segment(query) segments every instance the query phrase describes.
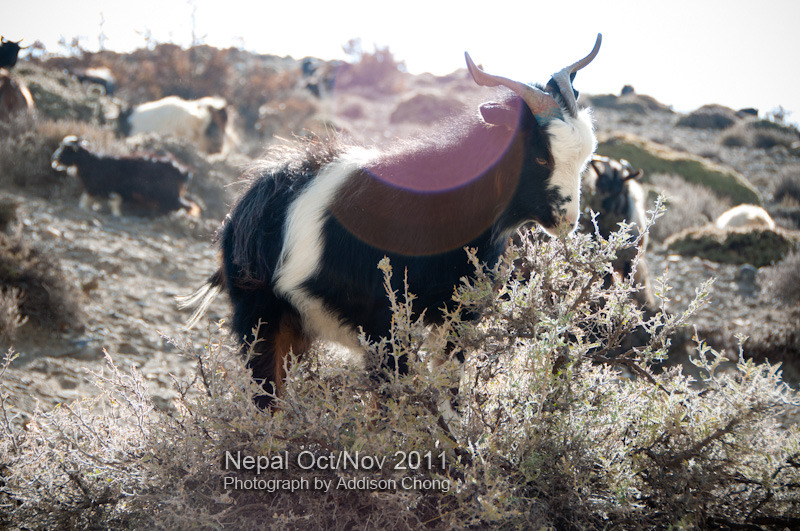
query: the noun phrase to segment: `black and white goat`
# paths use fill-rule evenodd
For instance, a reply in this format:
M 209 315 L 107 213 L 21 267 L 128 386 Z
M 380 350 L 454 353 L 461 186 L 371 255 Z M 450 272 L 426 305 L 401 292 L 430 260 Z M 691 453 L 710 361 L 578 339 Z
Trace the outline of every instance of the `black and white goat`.
M 465 55 L 474 82 L 487 87 L 506 87 L 494 93 L 498 100 L 483 104 L 474 112 L 450 123 L 444 135 L 386 150 L 320 144 L 291 159 L 255 170 L 249 189 L 239 198 L 220 230 L 222 265 L 197 292 L 181 301 L 184 306 L 199 306 L 189 324 L 196 322 L 214 297 L 226 289 L 233 304 L 232 330 L 238 340 L 251 343 L 257 355 L 251 358 L 248 366 L 267 392 L 280 390 L 285 375 L 284 364 L 290 350 L 300 356 L 314 339 L 330 340 L 358 350 L 357 328 L 374 340 L 388 335 L 392 316 L 377 263 L 386 255 L 396 271 L 404 271 L 418 311 L 425 310 L 425 322 L 437 326 L 461 278 L 474 273 L 463 247 L 475 248 L 479 259 L 490 264 L 499 260 L 509 237 L 525 222 L 534 221 L 550 234 L 571 232 L 578 224 L 581 174 L 597 144 L 589 110 L 579 110 L 570 79 L 596 57 L 602 39 L 599 34 L 593 50 L 583 59 L 554 74 L 543 89 L 485 73 Z M 270 395 L 255 397 L 259 406 L 269 405 Z M 399 359 L 397 370 L 407 372 L 406 361 Z M 384 362 L 394 369 L 394 358 Z
M 135 212 L 151 215 L 161 215 L 175 210 L 186 209 L 192 215 L 199 215 L 200 209 L 198 205 L 184 197 L 191 174 L 171 160 L 139 156 L 116 157 L 95 155 L 91 152 L 89 143 L 74 136 L 66 136 L 52 156 L 51 166 L 56 170 L 65 171 L 74 166 L 84 189 L 80 203 L 82 208 L 88 208 L 92 199 L 109 199 L 112 215 L 120 216 L 122 204 L 127 203 Z
M 655 304 L 647 266 L 644 255 L 648 244 L 648 236 L 644 231 L 646 224 L 645 201 L 645 192 L 638 180 L 643 174 L 642 170 L 634 171 L 626 159 L 616 160 L 604 156 L 594 155 L 587 170 L 583 175 L 582 194 L 586 212 L 582 222 L 585 231 L 592 233 L 596 232 L 589 211 L 597 213 L 595 220 L 600 235 L 607 239 L 611 233 L 620 229 L 619 224 L 624 222 L 632 224 L 630 235 L 631 245 L 620 251 L 613 265 L 616 274 L 626 278 L 633 273 L 635 282 L 640 288 L 636 299 L 648 308 L 654 308 Z M 634 273 L 633 266 L 638 255 L 638 265 Z
M 117 83 L 116 78 L 110 68 L 104 67 L 93 67 L 74 69 L 73 73 L 80 82 L 97 85 L 103 88 L 105 94 L 111 96 L 115 92 Z

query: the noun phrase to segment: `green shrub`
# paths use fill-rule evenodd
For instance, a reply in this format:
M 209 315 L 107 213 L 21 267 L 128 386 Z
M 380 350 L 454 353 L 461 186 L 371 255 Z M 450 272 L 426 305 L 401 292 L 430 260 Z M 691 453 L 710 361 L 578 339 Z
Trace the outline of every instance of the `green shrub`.
M 0 388 L 3 478 L 0 496 L 7 526 L 17 528 L 353 529 L 554 528 L 737 528 L 764 524 L 791 527 L 800 516 L 800 436 L 796 426 L 782 426 L 778 419 L 798 403 L 798 395 L 781 382 L 777 367 L 740 360 L 734 371 L 720 369 L 723 357 L 700 344 L 694 361 L 703 376 L 696 382 L 676 368 L 656 375 L 649 366 L 666 352 L 671 332 L 684 323 L 687 316 L 658 314 L 647 321 L 629 300 L 630 282 L 602 289 L 602 277 L 627 235 L 617 234 L 602 242 L 582 234 L 543 242 L 527 236 L 491 270 L 476 263 L 476 276 L 454 293 L 462 308 L 483 312 L 481 322 L 465 322 L 450 312 L 441 333 L 468 357 L 459 399 L 461 419 L 444 423 L 438 406 L 458 379 L 457 362 L 428 363 L 442 356 L 441 345 L 424 342 L 428 332 L 413 309 L 414 298 L 388 262 L 381 263 L 395 316 L 390 337 L 366 346 L 365 370 L 350 363 L 330 362 L 330 352 L 319 349 L 292 365 L 276 412 L 257 411 L 250 398 L 259 391 L 222 333 L 211 330 L 202 345 L 177 345 L 198 363 L 194 380 L 176 382 L 179 398 L 172 412 L 154 410 L 143 377 L 134 369 L 125 374 L 108 361 L 108 372 L 96 376 L 101 396 L 40 413 L 23 430 L 8 422 L 15 400 Z M 652 335 L 647 345 L 612 358 L 608 355 L 630 328 L 644 325 Z M 319 466 L 346 454 L 387 459 L 382 467 L 358 470 Z M 226 455 L 269 459 L 279 470 L 226 471 Z M 375 373 L 383 355 L 409 355 L 410 374 Z M 226 481 L 263 480 L 262 488 L 226 488 Z M 696 311 L 708 294 L 704 286 L 688 312 Z M 319 465 L 306 471 L 297 464 L 301 455 Z M 314 489 L 315 481 L 332 481 L 330 490 Z M 512 265 L 517 261 L 531 274 L 525 277 Z M 376 482 L 357 489 L 357 480 Z M 663 282 L 658 295 L 668 297 Z
M 735 264 L 749 264 L 755 267 L 762 267 L 779 261 L 798 246 L 798 235 L 781 229 L 770 229 L 763 227 L 746 227 L 723 230 L 710 226 L 685 230 L 668 238 L 665 242 L 665 247 L 671 252 L 688 256 L 696 256 L 715 262 Z
M 762 205 L 762 198 L 757 189 L 742 176 L 731 169 L 711 164 L 710 162 L 684 153 L 675 152 L 665 147 L 631 135 L 617 135 L 601 140 L 598 145 L 597 152 L 618 159 L 624 158 L 628 160 L 634 168 L 640 168 L 645 171 L 644 182 L 648 181 L 650 175 L 659 174 L 679 175 L 689 183 L 705 186 L 721 197 L 729 199 L 733 205 L 748 203 Z

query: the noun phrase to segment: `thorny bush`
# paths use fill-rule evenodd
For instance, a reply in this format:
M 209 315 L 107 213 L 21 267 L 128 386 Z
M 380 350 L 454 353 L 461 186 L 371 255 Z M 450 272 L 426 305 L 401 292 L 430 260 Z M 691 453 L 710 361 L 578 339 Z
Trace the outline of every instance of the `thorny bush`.
M 0 398 L 2 429 L 0 512 L 3 525 L 15 528 L 302 528 L 605 528 L 641 529 L 764 526 L 792 527 L 800 523 L 800 433 L 786 418 L 799 407 L 797 393 L 781 381 L 778 367 L 740 359 L 734 370 L 720 365 L 723 356 L 699 342 L 693 362 L 703 375 L 695 381 L 677 366 L 658 372 L 651 368 L 666 354 L 670 335 L 705 301 L 710 286 L 701 286 L 694 304 L 682 315 L 657 314 L 647 318 L 630 301 L 630 278 L 604 289 L 602 280 L 616 251 L 626 244 L 626 228 L 605 240 L 579 234 L 545 241 L 529 232 L 491 269 L 473 259 L 476 273 L 454 292 L 454 308 L 436 334 L 430 334 L 415 311 L 413 291 L 387 261 L 380 262 L 394 314 L 391 336 L 371 344 L 364 341 L 365 366 L 342 362 L 329 347 L 317 346 L 306 358 L 289 365 L 286 385 L 275 412 L 258 411 L 250 398 L 259 391 L 223 333 L 211 326 L 202 346 L 178 342 L 181 351 L 196 363 L 194 380 L 174 382 L 180 397 L 169 412 L 154 410 L 142 376 L 134 369 L 124 373 L 108 359 L 108 371 L 95 376 L 100 396 L 39 413 L 20 427 L 13 397 L 3 388 Z M 257 471 L 226 469 L 226 455 L 277 458 L 275 469 Z M 320 466 L 328 456 L 357 455 L 386 460 L 366 470 Z M 410 374 L 378 374 L 381 357 L 408 355 Z M 643 326 L 652 337 L 648 345 L 614 354 L 626 334 Z M 460 381 L 459 418 L 445 422 L 438 410 Z M 457 361 L 444 358 L 445 339 L 466 355 L 466 372 L 461 378 Z M 224 479 L 263 480 L 253 488 L 234 488 Z M 467 309 L 483 313 L 480 322 L 464 322 L 458 314 Z M 655 291 L 663 301 L 670 294 L 663 278 Z M 297 462 L 300 455 L 318 465 L 304 471 Z

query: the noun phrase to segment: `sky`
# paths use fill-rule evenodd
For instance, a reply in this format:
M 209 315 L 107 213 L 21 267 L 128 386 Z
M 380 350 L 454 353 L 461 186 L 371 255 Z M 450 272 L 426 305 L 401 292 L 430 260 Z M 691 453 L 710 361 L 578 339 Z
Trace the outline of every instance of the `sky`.
M 568 0 L 564 1 L 514 0 L 453 1 L 411 0 L 392 2 L 377 0 L 283 0 L 137 0 L 129 3 L 94 0 L 0 0 L 0 33 L 12 40 L 24 39 L 23 44 L 41 40 L 50 52 L 64 52 L 58 40 L 79 37 L 83 48 L 96 51 L 101 46 L 122 52 L 145 46 L 147 34 L 154 40 L 189 46 L 193 41 L 224 48 L 233 46 L 258 53 L 329 59 L 347 58 L 342 45 L 358 37 L 365 48 L 386 47 L 413 73 L 429 72 L 444 75 L 464 66 L 464 50 L 489 72 L 525 82 L 546 82 L 552 73 L 588 54 L 599 31 L 604 41 L 596 61 L 579 73 L 574 88 L 590 94 L 618 93 L 626 83 L 683 113 L 714 102 L 734 108 L 757 107 L 763 114 L 781 107 L 790 112 L 789 121 L 800 122 L 800 0 L 637 0 Z

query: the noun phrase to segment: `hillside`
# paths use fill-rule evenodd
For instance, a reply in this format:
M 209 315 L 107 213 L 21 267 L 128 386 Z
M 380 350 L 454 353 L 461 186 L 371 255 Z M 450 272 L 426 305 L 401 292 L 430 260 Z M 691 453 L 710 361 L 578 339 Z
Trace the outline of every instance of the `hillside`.
M 32 316 L 0 340 L 2 349 L 11 348 L 20 355 L 1 377 L 19 425 L 25 424 L 38 408 L 43 410 L 97 393 L 86 372 L 103 372 L 105 351 L 123 370 L 133 366 L 143 375 L 157 409 L 170 410 L 177 395 L 172 376 L 189 379 L 197 361 L 183 355 L 175 342 L 202 344 L 212 323 L 229 318 L 228 302 L 219 296 L 198 330 L 183 330 L 189 312 L 179 310 L 173 298 L 193 292 L 218 265 L 213 235 L 239 191 L 241 174 L 268 148 L 288 141 L 293 136 L 337 130 L 353 141 L 378 145 L 424 133 L 442 120 L 492 95 L 490 90 L 476 87 L 463 69 L 446 77 L 406 75 L 396 63 L 367 52 L 351 66 L 311 60 L 315 71 L 303 73 L 304 61 L 201 47 L 190 52 L 162 44 L 154 50 L 122 55 L 108 52 L 19 63 L 13 73 L 28 83 L 39 107 L 38 116 L 0 124 L 0 211 L 8 212 L 3 237 L 20 240 L 47 258 L 72 297 L 55 311 L 74 316 L 64 322 Z M 758 268 L 744 263 L 722 263 L 704 256 L 683 255 L 668 247 L 671 237 L 708 226 L 722 212 L 746 198 L 762 204 L 777 223 L 779 232 L 796 246 L 800 233 L 800 134 L 776 121 L 719 108 L 705 112 L 730 118 L 723 129 L 715 121 L 694 121 L 645 95 L 582 95 L 582 103 L 593 105 L 600 154 L 625 158 L 646 171 L 645 185 L 652 205 L 658 193 L 666 195 L 667 213 L 653 227 L 647 259 L 653 278 L 665 275 L 672 289 L 664 309 L 675 314 L 685 309 L 704 280 L 715 277 L 710 304 L 691 318 L 689 329 L 674 336 L 668 364 L 683 364 L 694 347 L 693 334 L 726 353 L 731 363 L 739 359 L 737 336 L 749 336 L 742 346 L 744 358 L 783 363 L 784 379 L 796 388 L 800 378 L 800 298 L 790 290 L 796 280 L 797 250 Z M 143 149 L 171 154 L 195 173 L 189 192 L 205 209 L 198 220 L 178 212 L 164 217 L 112 216 L 105 204 L 88 211 L 79 207 L 80 188 L 75 178 L 54 173 L 49 159 L 62 136 L 80 134 L 105 153 L 125 153 Z M 171 94 L 192 97 L 221 94 L 232 106 L 236 141 L 224 155 L 206 155 L 181 139 L 121 138 L 115 134 L 115 117 L 128 106 Z M 98 85 L 80 82 L 70 73 L 89 66 L 106 66 L 117 76 L 117 92 L 108 95 Z
M 191 146 L 157 141 L 157 147 L 172 152 L 195 168 L 194 191 L 208 204 L 202 220 L 128 217 L 114 219 L 107 211 L 87 212 L 77 207 L 78 185 L 71 179 L 56 180 L 55 187 L 13 186 L 6 175 L 0 200 L 18 204 L 17 220 L 10 230 L 56 259 L 69 274 L 64 280 L 82 287 L 85 328 L 61 333 L 24 325 L 12 345 L 20 355 L 9 376 L 30 399 L 52 404 L 90 392 L 82 371 L 101 362 L 104 348 L 123 366 L 133 363 L 151 378 L 152 391 L 166 401 L 171 394 L 168 373 L 183 374 L 189 361 L 174 357 L 167 338 L 182 338 L 186 333 L 180 327 L 188 315 L 177 310 L 173 297 L 191 292 L 216 267 L 212 234 L 236 194 L 233 187 L 242 169 L 265 147 L 293 134 L 334 126 L 361 143 L 382 143 L 415 135 L 491 92 L 474 85 L 463 70 L 445 78 L 406 75 L 389 66 L 375 69 L 368 55 L 348 73 L 343 84 L 322 77 L 314 82 L 328 83 L 322 98 L 313 96 L 299 61 L 203 48 L 194 53 L 204 56 L 194 82 L 179 86 L 182 71 L 189 69 L 189 55 L 165 44 L 155 51 L 121 55 L 103 52 L 78 59 L 53 58 L 43 64 L 20 64 L 16 72 L 32 86 L 34 94 L 48 94 L 60 104 L 40 109 L 39 125 L 67 135 L 76 124 L 62 119 L 79 120 L 78 129 L 110 151 L 126 151 L 124 141 L 113 138 L 113 117 L 120 108 L 172 92 L 191 97 L 218 93 L 228 97 L 238 111 L 237 127 L 240 142 L 225 160 L 207 160 Z M 766 285 L 768 268 L 760 268 L 753 287 L 744 286 L 740 266 L 672 254 L 661 245 L 670 234 L 707 223 L 733 202 L 701 185 L 686 184 L 686 176 L 652 172 L 645 166 L 649 191 L 666 193 L 672 209 L 656 224 L 648 257 L 654 278 L 667 271 L 674 290 L 668 309 L 677 310 L 693 296 L 694 288 L 707 278 L 717 277 L 712 303 L 694 319 L 701 336 L 736 356 L 736 333 L 751 336 L 744 353 L 787 363 L 787 373 L 797 379 L 800 365 L 797 308 L 780 305 Z M 765 148 L 745 145 L 751 122 L 736 116 L 726 130 L 676 126 L 684 117 L 646 96 L 633 95 L 592 97 L 601 154 L 617 155 L 609 140 L 626 134 L 679 154 L 689 154 L 738 174 L 756 188 L 780 227 L 796 232 L 800 218 L 800 158 L 784 145 Z M 112 98 L 96 85 L 79 83 L 63 70 L 89 66 L 113 66 L 120 86 Z M 213 321 L 228 317 L 226 301 L 218 299 L 209 317 Z M 127 74 L 129 68 L 143 66 L 152 76 Z M 774 197 L 779 186 L 795 190 L 779 200 Z M 268 90 L 247 90 L 249 80 Z M 318 71 L 331 72 L 330 65 L 319 63 Z M 169 70 L 175 73 L 165 78 L 156 73 Z M 251 95 L 245 100 L 237 99 L 245 90 Z M 382 79 L 376 91 L 369 86 Z M 242 78 L 227 74 L 244 71 Z M 87 108 L 94 112 L 67 112 Z

